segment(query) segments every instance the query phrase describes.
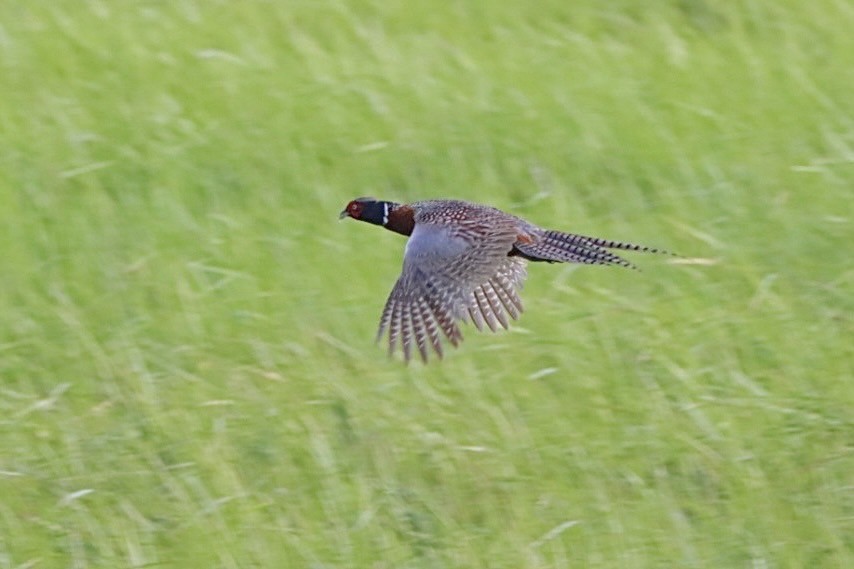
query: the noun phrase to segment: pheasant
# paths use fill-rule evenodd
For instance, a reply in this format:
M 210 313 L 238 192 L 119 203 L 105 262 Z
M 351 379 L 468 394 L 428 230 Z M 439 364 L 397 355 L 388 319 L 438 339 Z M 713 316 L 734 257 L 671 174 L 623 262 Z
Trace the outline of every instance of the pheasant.
M 405 361 L 411 360 L 414 344 L 425 364 L 432 347 L 440 359 L 443 355 L 442 334 L 455 348 L 463 340 L 459 322 L 469 320 L 482 332 L 485 325 L 494 332 L 500 327 L 509 328 L 508 316 L 516 320 L 524 309 L 518 293 L 527 275 L 527 261 L 564 262 L 619 266 L 636 269 L 635 265 L 613 253 L 608 249 L 670 254 L 665 251 L 640 245 L 544 229 L 513 215 L 492 207 L 458 200 L 429 200 L 403 204 L 366 197 L 351 200 L 340 214 L 340 220 L 347 217 L 377 225 L 409 237 L 406 244 L 402 271 L 387 300 L 383 310 L 376 339 L 380 340 L 388 332 L 389 354 L 393 356 L 399 341 Z

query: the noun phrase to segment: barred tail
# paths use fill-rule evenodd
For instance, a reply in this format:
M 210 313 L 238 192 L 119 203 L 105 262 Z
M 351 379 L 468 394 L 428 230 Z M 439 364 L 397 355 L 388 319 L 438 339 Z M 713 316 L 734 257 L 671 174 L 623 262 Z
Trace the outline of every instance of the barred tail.
M 561 232 L 552 230 L 548 230 L 541 233 L 535 241 L 528 243 L 517 242 L 510 254 L 520 256 L 531 261 L 560 262 L 570 262 L 587 264 L 610 265 L 617 265 L 633 269 L 637 269 L 636 265 L 607 250 L 612 249 L 670 255 L 668 251 L 641 245 Z

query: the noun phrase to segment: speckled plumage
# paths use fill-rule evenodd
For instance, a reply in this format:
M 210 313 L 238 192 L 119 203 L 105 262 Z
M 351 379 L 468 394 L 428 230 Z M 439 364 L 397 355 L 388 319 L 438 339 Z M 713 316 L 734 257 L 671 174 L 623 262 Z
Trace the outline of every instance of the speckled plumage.
M 406 245 L 402 272 L 391 292 L 381 316 L 377 339 L 388 333 L 389 353 L 394 353 L 399 342 L 405 360 L 409 361 L 415 348 L 426 363 L 431 350 L 442 357 L 442 335 L 456 347 L 462 339 L 459 322 L 469 320 L 481 331 L 485 324 L 491 331 L 509 327 L 509 319 L 517 319 L 524 309 L 518 294 L 526 277 L 526 261 L 567 262 L 635 267 L 632 263 L 612 253 L 608 249 L 663 253 L 659 250 L 638 245 L 543 229 L 522 219 L 492 207 L 458 200 L 431 200 L 402 204 L 368 198 L 359 198 L 350 202 L 341 215 L 378 225 L 410 237 Z

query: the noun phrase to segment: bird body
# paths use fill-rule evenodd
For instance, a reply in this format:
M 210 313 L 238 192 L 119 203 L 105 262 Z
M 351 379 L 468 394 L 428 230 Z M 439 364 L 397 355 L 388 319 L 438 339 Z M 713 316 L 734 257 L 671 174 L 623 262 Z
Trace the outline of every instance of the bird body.
M 377 340 L 388 332 L 390 354 L 394 352 L 399 341 L 406 361 L 411 358 L 414 346 L 426 363 L 431 348 L 442 358 L 442 334 L 456 347 L 462 339 L 458 322 L 469 320 L 481 331 L 485 325 L 493 331 L 509 327 L 508 315 L 516 320 L 524 309 L 518 294 L 526 277 L 527 261 L 565 262 L 636 267 L 608 249 L 662 253 L 666 252 L 644 246 L 543 229 L 518 217 L 489 206 L 457 200 L 427 200 L 404 204 L 367 198 L 351 200 L 341 215 L 374 224 L 409 237 L 406 245 L 402 272 L 387 301 L 381 317 Z

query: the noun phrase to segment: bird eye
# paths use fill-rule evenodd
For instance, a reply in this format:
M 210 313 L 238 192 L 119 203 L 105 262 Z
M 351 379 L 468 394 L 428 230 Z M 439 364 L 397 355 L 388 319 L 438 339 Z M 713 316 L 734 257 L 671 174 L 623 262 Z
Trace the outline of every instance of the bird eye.
M 363 204 L 353 201 L 349 204 L 347 209 L 351 217 L 356 218 L 360 217 L 363 209 Z

